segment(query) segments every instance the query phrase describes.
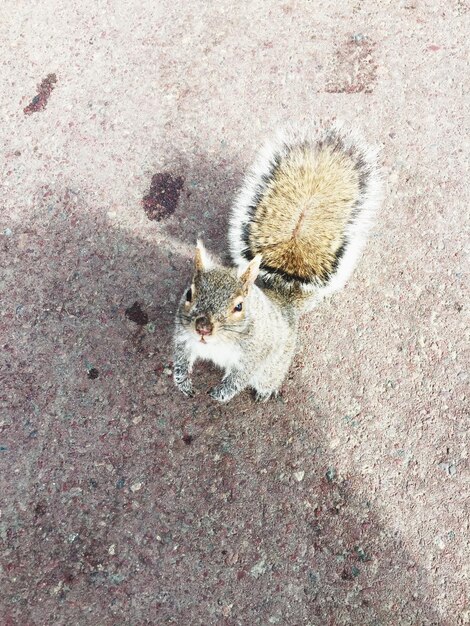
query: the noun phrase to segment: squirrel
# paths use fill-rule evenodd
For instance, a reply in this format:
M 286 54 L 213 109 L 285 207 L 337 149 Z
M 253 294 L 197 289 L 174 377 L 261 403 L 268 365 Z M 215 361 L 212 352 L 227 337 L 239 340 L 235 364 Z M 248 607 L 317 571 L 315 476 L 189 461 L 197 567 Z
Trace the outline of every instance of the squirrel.
M 295 353 L 300 316 L 314 308 L 324 297 L 341 289 L 350 276 L 363 246 L 374 214 L 380 204 L 381 176 L 377 160 L 379 151 L 369 146 L 352 130 L 338 124 L 328 128 L 315 125 L 308 130 L 285 130 L 263 148 L 248 174 L 232 208 L 229 231 L 230 252 L 235 268 L 222 267 L 214 260 L 199 239 L 196 247 L 192 282 L 182 296 L 175 320 L 173 377 L 176 385 L 186 396 L 194 396 L 191 373 L 196 360 L 210 360 L 225 371 L 222 382 L 208 392 L 213 399 L 225 403 L 247 387 L 253 389 L 259 402 L 278 395 Z

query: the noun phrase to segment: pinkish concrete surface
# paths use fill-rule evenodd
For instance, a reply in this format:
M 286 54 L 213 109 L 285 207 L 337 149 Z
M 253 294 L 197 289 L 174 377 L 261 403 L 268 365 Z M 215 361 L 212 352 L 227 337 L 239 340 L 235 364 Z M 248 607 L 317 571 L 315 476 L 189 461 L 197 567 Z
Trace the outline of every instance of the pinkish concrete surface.
M 468 311 L 468 273 L 463 250 L 468 237 L 468 68 L 469 6 L 466 0 L 377 2 L 271 1 L 233 2 L 6 0 L 0 5 L 1 245 L 0 618 L 1 626 L 278 625 L 342 626 L 461 625 L 470 623 Z M 211 250 L 224 254 L 228 207 L 258 144 L 280 123 L 313 117 L 346 119 L 362 128 L 372 142 L 380 143 L 387 184 L 383 210 L 361 265 L 345 291 L 304 320 L 301 347 L 280 402 L 258 407 L 246 393 L 225 408 L 212 403 L 204 393 L 218 374 L 209 367 L 198 369 L 198 398 L 189 401 L 176 394 L 170 378 L 172 318 L 190 269 L 191 244 L 200 233 Z M 174 181 L 168 207 L 159 203 L 158 180 Z

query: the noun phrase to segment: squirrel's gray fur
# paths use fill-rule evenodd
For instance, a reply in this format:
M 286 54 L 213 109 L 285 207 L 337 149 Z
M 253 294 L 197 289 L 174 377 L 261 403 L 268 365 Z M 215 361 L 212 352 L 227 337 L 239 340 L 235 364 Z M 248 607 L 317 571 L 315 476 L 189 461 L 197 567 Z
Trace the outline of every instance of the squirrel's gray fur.
M 232 211 L 229 239 L 236 268 L 224 268 L 214 261 L 199 241 L 196 250 L 195 269 L 191 286 L 182 297 L 176 317 L 174 341 L 174 382 L 185 395 L 193 395 L 191 372 L 196 359 L 210 360 L 225 370 L 222 383 L 209 392 L 214 399 L 225 403 L 247 387 L 254 389 L 258 400 L 264 401 L 278 394 L 294 356 L 299 319 L 302 313 L 310 309 L 323 297 L 341 288 L 351 273 L 363 244 L 373 214 L 379 203 L 380 181 L 376 152 L 362 142 L 352 131 L 339 127 L 325 129 L 315 127 L 308 131 L 289 131 L 281 134 L 263 150 L 247 177 Z

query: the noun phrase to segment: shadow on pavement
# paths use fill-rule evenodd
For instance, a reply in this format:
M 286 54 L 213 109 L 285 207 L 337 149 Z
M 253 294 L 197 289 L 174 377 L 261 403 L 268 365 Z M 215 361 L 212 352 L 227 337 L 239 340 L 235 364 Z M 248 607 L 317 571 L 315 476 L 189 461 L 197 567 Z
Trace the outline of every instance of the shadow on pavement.
M 285 389 L 285 401 L 256 406 L 248 392 L 224 408 L 211 402 L 204 392 L 219 374 L 209 366 L 200 367 L 195 378 L 199 396 L 189 401 L 176 393 L 170 377 L 172 321 L 176 305 L 190 272 L 191 260 L 150 239 L 157 233 L 187 244 L 199 225 L 211 250 L 223 251 L 231 189 L 221 168 L 213 169 L 208 159 L 206 165 L 182 164 L 179 173 L 186 181 L 176 214 L 150 230 L 149 241 L 111 225 L 104 208 L 98 210 L 86 194 L 68 189 L 39 188 L 22 224 L 1 242 L 6 275 L 3 323 L 2 428 L 1 518 L 2 624 L 133 624 L 222 624 L 357 625 L 445 624 L 433 611 L 424 573 L 403 547 L 401 539 L 378 522 L 378 513 L 364 495 L 351 487 L 350 477 L 337 476 L 328 451 L 327 433 L 321 426 L 329 417 L 318 415 L 309 390 L 300 388 L 294 369 Z M 227 187 L 227 205 L 221 206 L 220 189 Z

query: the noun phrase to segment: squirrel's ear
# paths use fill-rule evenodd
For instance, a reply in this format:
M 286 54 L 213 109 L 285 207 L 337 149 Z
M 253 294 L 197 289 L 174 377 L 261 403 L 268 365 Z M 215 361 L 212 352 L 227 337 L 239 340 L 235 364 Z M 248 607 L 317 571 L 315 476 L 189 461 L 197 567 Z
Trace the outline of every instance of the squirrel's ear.
M 259 273 L 262 256 L 261 254 L 257 254 L 248 265 L 244 270 L 240 277 L 240 278 L 247 292 L 254 283 Z
M 212 260 L 206 250 L 201 240 L 197 240 L 197 244 L 195 254 L 195 268 L 197 272 L 202 272 L 212 268 L 214 264 Z

